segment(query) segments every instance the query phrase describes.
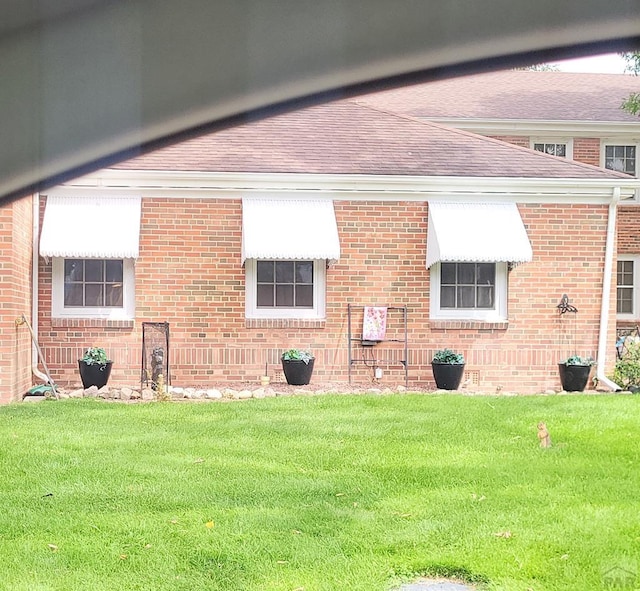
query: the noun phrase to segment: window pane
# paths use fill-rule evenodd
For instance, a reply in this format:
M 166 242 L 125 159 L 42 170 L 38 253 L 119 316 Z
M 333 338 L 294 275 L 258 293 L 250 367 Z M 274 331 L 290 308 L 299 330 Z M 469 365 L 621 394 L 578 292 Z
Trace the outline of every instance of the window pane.
M 104 305 L 103 294 L 103 286 L 100 284 L 85 284 L 85 306 L 90 307 L 101 307 Z
M 566 157 L 566 144 L 556 144 L 556 146 L 555 155 L 559 157 Z
M 106 282 L 117 283 L 121 283 L 123 280 L 123 260 L 107 260 L 106 263 Z
M 300 262 L 296 262 L 295 267 L 296 283 L 302 283 L 311 284 L 313 281 L 313 261 L 302 261 Z
M 257 261 L 257 281 L 260 283 L 274 283 L 274 261 Z
M 455 296 L 456 288 L 453 286 L 441 286 L 440 297 L 440 308 L 455 308 Z
M 104 261 L 100 260 L 91 259 L 87 259 L 85 262 L 85 281 L 90 282 L 103 282 Z
M 617 313 L 624 314 L 633 314 L 633 291 L 628 288 L 618 288 L 617 293 Z
M 467 285 L 475 283 L 475 263 L 458 263 L 458 284 L 462 284 Z
M 454 285 L 456 281 L 456 263 L 441 263 L 441 285 Z
M 293 285 L 276 285 L 276 307 L 292 307 L 294 304 L 294 289 Z
M 479 286 L 477 289 L 477 307 L 484 309 L 492 309 L 494 306 L 494 290 L 493 286 Z
M 457 287 L 457 308 L 475 308 L 475 287 L 471 286 L 465 286 L 463 287 Z
M 65 283 L 64 288 L 64 307 L 79 307 L 83 306 L 83 286 L 80 284 Z
M 83 260 L 65 259 L 64 266 L 64 273 L 66 282 L 77 281 L 83 281 Z
M 495 263 L 481 263 L 477 265 L 477 281 L 478 285 L 495 285 Z
M 633 286 L 633 261 L 618 261 L 617 266 L 617 282 L 618 286 Z
M 105 306 L 110 307 L 123 307 L 123 294 L 122 283 L 119 284 L 113 284 L 105 286 Z
M 273 285 L 267 284 L 257 285 L 257 307 L 274 307 L 274 290 Z
M 294 261 L 276 261 L 276 283 L 294 283 Z
M 295 295 L 295 303 L 296 307 L 304 307 L 313 308 L 313 287 L 310 285 L 297 285 Z

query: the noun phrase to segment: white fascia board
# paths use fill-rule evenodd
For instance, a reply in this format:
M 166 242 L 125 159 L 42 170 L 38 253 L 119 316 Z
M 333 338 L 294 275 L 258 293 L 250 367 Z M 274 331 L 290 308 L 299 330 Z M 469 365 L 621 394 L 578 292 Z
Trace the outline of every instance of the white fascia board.
M 421 120 L 440 124 L 484 135 L 536 135 L 582 137 L 622 136 L 632 138 L 640 138 L 640 129 L 637 122 L 576 121 L 554 120 L 513 120 L 491 119 L 442 118 L 422 117 L 416 117 Z
M 546 203 L 609 203 L 614 187 L 620 188 L 622 200 L 633 198 L 640 187 L 640 178 L 610 179 L 567 179 L 531 178 L 420 176 L 238 173 L 222 173 L 122 170 L 106 169 L 43 192 L 48 195 L 77 193 L 87 195 L 95 193 L 134 193 L 147 197 L 236 199 L 249 193 L 283 196 L 312 196 L 317 199 L 389 201 L 421 201 L 458 199 Z

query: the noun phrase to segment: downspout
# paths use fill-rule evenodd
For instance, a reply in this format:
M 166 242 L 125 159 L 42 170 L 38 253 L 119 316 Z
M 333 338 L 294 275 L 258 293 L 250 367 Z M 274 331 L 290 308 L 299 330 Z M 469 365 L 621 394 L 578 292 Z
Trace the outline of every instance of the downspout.
M 613 188 L 613 195 L 609 206 L 608 221 L 606 240 L 603 285 L 601 304 L 600 324 L 596 371 L 596 375 L 598 382 L 603 384 L 614 391 L 620 391 L 623 389 L 605 376 L 605 360 L 608 341 L 608 332 L 611 286 L 611 280 L 613 268 L 613 260 L 615 252 L 615 232 L 617 212 L 617 206 L 620 200 L 620 187 Z
M 35 342 L 38 339 L 38 310 L 39 288 L 39 278 L 38 267 L 39 263 L 38 252 L 39 225 L 40 205 L 40 195 L 36 192 L 33 196 L 32 204 L 33 208 L 32 233 L 32 283 L 31 290 L 32 302 L 31 321 Z M 38 352 L 35 344 L 32 340 L 32 371 L 33 375 L 46 384 L 49 380 L 47 376 L 38 370 Z

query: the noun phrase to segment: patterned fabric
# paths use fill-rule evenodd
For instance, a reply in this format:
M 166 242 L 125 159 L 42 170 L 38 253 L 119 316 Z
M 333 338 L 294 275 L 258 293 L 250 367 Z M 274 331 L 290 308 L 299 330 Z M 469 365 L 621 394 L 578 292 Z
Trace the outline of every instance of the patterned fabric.
M 362 338 L 363 340 L 374 341 L 380 341 L 384 340 L 386 332 L 387 308 L 385 307 L 372 307 L 364 306 L 364 312 Z

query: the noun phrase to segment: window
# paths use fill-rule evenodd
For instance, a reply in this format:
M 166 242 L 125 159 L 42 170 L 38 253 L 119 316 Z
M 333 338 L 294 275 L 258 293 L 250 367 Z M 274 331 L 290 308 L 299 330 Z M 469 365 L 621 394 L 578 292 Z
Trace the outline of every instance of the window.
M 635 287 L 639 284 L 637 275 L 640 271 L 640 266 L 638 263 L 640 256 L 632 257 L 619 257 L 617 264 L 617 280 L 616 309 L 618 317 L 623 318 L 634 318 L 638 316 L 638 291 Z
M 608 169 L 628 174 L 634 176 L 636 173 L 636 145 L 605 145 L 604 152 L 604 167 Z
M 440 290 L 440 305 L 442 309 L 492 309 L 495 301 L 495 263 L 441 263 Z
M 52 266 L 52 316 L 57 317 L 130 319 L 134 318 L 134 267 L 132 259 L 72 259 L 54 258 Z
M 506 321 L 507 263 L 493 263 L 441 262 L 431 266 L 431 317 L 437 319 L 463 319 L 491 321 Z
M 550 155 L 566 158 L 567 156 L 567 143 L 558 143 L 534 142 L 533 149 Z
M 246 281 L 246 317 L 251 318 L 325 318 L 325 260 L 267 260 L 247 259 L 245 263 Z

